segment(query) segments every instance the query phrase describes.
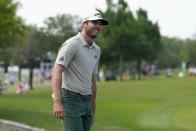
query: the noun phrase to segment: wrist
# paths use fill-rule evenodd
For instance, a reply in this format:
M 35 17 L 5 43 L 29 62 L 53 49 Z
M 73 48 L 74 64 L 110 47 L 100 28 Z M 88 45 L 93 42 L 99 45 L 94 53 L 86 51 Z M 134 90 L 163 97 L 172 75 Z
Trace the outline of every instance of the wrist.
M 54 99 L 54 103 L 57 104 L 62 103 L 60 99 Z

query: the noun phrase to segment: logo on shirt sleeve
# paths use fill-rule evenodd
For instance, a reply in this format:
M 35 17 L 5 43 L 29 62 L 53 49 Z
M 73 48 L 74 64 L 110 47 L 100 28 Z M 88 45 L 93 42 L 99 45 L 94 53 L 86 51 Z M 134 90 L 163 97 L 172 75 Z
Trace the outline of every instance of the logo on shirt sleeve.
M 64 63 L 64 57 L 62 57 L 58 59 L 60 60 L 58 61 L 63 61 Z

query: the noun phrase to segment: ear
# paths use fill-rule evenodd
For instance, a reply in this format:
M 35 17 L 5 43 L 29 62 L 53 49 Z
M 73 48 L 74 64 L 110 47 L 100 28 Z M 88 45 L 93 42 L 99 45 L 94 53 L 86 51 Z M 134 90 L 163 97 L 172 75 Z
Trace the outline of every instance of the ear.
M 82 23 L 82 27 L 87 26 L 88 25 L 88 21 Z
M 83 26 L 87 23 L 85 22 L 83 22 L 82 25 Z
M 89 21 L 85 21 L 84 23 L 83 21 L 83 24 L 87 24 L 88 26 Z

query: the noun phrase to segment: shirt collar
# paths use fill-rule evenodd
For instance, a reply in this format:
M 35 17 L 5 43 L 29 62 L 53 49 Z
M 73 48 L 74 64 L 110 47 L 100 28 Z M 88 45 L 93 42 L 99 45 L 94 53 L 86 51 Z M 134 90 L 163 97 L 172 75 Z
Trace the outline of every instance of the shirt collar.
M 76 35 L 80 38 L 80 39 L 82 43 L 83 46 L 90 48 L 94 48 L 95 43 L 94 42 L 94 41 L 91 42 L 93 43 L 89 46 L 85 39 L 83 37 L 80 32 Z

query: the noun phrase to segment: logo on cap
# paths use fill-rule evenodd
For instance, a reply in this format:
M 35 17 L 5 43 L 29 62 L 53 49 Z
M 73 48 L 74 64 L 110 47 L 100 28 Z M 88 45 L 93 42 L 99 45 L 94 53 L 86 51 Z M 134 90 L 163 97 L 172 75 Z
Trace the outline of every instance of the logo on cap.
M 103 16 L 99 13 L 97 13 L 93 15 L 96 16 L 101 19 L 102 17 Z

